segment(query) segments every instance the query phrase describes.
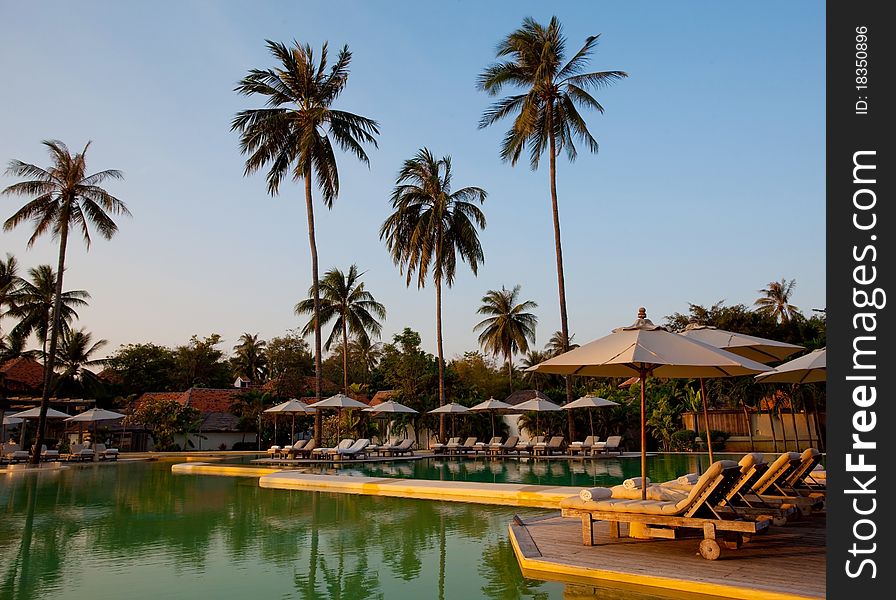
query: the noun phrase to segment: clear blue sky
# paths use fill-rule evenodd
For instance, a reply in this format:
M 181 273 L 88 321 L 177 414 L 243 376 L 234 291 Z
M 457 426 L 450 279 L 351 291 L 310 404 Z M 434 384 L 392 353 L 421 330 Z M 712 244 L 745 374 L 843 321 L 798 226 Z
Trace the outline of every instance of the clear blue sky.
M 488 226 L 481 237 L 487 259 L 477 278 L 464 268 L 444 299 L 445 347 L 448 357 L 476 348 L 476 309 L 485 290 L 521 284 L 523 297 L 537 301 L 539 348 L 559 326 L 547 169 L 501 163 L 497 150 L 508 123 L 478 131 L 476 122 L 492 100 L 474 88 L 477 74 L 494 59 L 495 45 L 528 15 L 545 22 L 555 13 L 563 24 L 571 53 L 591 34 L 603 34 L 591 67 L 629 71 L 630 78 L 596 94 L 607 113 L 586 115 L 601 152 L 558 163 L 558 182 L 571 329 L 583 343 L 631 322 L 642 304 L 656 323 L 693 303 L 752 303 L 770 280 L 797 279 L 793 302 L 807 312 L 825 306 L 824 179 L 824 4 L 815 1 L 734 3 L 704 2 L 400 2 L 17 2 L 2 0 L 0 26 L 0 162 L 17 159 L 48 165 L 41 139 L 58 138 L 75 150 L 91 139 L 89 170 L 120 168 L 127 178 L 108 187 L 134 212 L 111 242 L 97 240 L 88 254 L 79 240 L 70 246 L 66 289 L 86 289 L 94 296 L 79 323 L 110 342 L 109 351 L 126 342 L 184 343 L 192 334 L 222 333 L 227 351 L 244 330 L 269 338 L 299 324 L 291 309 L 310 286 L 310 264 L 302 186 L 284 185 L 278 198 L 267 196 L 262 175 L 245 178 L 236 135 L 228 130 L 233 113 L 259 102 L 235 95 L 233 87 L 249 68 L 273 66 L 264 39 L 350 46 L 354 55 L 348 87 L 336 106 L 379 120 L 382 133 L 368 169 L 349 156 L 339 156 L 342 191 L 331 212 L 318 201 L 316 211 L 321 270 L 358 263 L 369 289 L 389 310 L 384 340 L 407 325 L 421 332 L 426 349 L 435 351 L 434 290 L 407 289 L 377 235 L 399 165 L 423 146 L 454 158 L 455 184 L 485 187 Z M 0 252 L 13 252 L 25 267 L 55 261 L 55 244 L 47 237 L 26 251 L 27 229 L 0 234 Z M 6 219 L 23 201 L 0 197 L 1 216 Z

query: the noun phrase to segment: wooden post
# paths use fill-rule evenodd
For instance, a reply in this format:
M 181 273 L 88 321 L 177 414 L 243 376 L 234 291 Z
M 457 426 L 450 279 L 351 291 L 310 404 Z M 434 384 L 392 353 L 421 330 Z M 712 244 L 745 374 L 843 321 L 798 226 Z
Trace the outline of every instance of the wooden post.
M 581 515 L 582 525 L 583 545 L 588 546 L 593 546 L 593 523 L 591 515 L 588 513 L 584 513 Z

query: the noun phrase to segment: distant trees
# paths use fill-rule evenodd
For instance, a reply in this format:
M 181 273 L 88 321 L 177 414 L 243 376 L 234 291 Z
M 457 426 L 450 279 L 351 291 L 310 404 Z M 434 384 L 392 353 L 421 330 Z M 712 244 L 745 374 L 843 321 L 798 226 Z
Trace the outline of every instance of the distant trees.
M 234 355 L 231 359 L 232 371 L 233 376 L 243 376 L 256 383 L 263 380 L 267 372 L 267 366 L 266 341 L 258 339 L 258 334 L 243 333 L 240 337 L 238 343 L 233 347 Z
M 132 413 L 123 420 L 124 425 L 128 427 L 141 427 L 150 433 L 156 450 L 164 451 L 181 449 L 174 443 L 174 436 L 183 435 L 196 430 L 201 422 L 200 412 L 194 408 L 181 405 L 177 400 L 153 399 L 144 402 Z
M 757 312 L 771 316 L 780 322 L 786 323 L 799 314 L 799 308 L 789 302 L 796 284 L 795 278 L 789 281 L 783 278 L 779 281 L 771 281 L 766 288 L 759 290 L 763 295 L 754 302 Z
M 535 343 L 535 332 L 538 320 L 534 314 L 526 311 L 537 307 L 537 303 L 530 301 L 518 302 L 521 285 L 517 285 L 510 291 L 502 286 L 501 290 L 489 290 L 482 299 L 482 303 L 477 312 L 482 315 L 489 315 L 475 326 L 473 331 L 481 331 L 478 340 L 481 347 L 494 356 L 502 353 L 507 364 L 509 385 L 511 392 L 513 387 L 513 354 L 521 352 L 526 353 L 529 349 L 529 343 Z
M 116 375 L 115 384 L 122 396 L 139 395 L 148 392 L 182 391 L 178 386 L 177 359 L 175 351 L 170 348 L 150 343 L 121 345 L 106 361 L 107 368 Z

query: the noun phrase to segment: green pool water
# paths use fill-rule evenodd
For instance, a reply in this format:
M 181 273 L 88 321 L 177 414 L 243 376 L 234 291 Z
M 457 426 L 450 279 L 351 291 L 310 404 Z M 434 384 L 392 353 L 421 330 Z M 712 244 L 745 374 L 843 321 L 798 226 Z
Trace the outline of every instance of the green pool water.
M 653 596 L 525 579 L 521 574 L 508 540 L 507 525 L 515 513 L 525 517 L 542 512 L 528 509 L 267 489 L 258 488 L 256 479 L 171 474 L 171 462 L 93 465 L 85 468 L 0 475 L 0 599 L 142 599 L 199 598 L 207 600 L 240 599 L 341 599 L 550 599 L 591 597 L 645 599 Z
M 575 459 L 490 459 L 482 457 L 432 458 L 401 462 L 346 463 L 337 465 L 299 466 L 295 470 L 311 473 L 405 478 L 450 481 L 472 481 L 494 483 L 521 483 L 526 484 L 589 487 L 618 485 L 626 478 L 642 475 L 640 457 L 627 458 Z M 693 454 L 661 454 L 648 457 L 647 474 L 650 479 L 657 482 L 667 481 L 686 473 L 701 472 L 710 465 L 707 455 Z M 739 460 L 744 454 L 716 454 L 715 459 Z

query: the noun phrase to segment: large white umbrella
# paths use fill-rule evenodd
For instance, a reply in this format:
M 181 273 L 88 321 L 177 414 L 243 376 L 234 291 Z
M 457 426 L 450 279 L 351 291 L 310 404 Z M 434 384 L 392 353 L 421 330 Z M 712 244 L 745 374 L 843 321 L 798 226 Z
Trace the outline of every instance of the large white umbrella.
M 343 409 L 359 409 L 368 408 L 367 404 L 357 401 L 342 393 L 339 393 L 326 399 L 308 405 L 308 407 L 316 410 L 331 409 L 336 409 L 338 416 Z M 337 419 L 337 437 L 340 437 L 340 424 Z
M 362 412 L 370 412 L 377 416 L 389 414 L 396 414 L 400 413 L 407 414 L 418 414 L 417 410 L 395 401 L 390 400 L 374 406 L 370 406 L 362 410 Z M 390 434 L 387 430 L 387 436 Z
M 470 409 L 462 405 L 455 403 L 449 403 L 427 412 L 431 414 L 452 414 L 452 437 L 454 437 L 455 431 L 455 415 L 468 413 Z
M 529 368 L 530 371 L 569 375 L 613 377 L 630 377 L 636 374 L 640 380 L 641 445 L 642 478 L 646 478 L 646 407 L 645 384 L 647 377 L 674 378 L 726 377 L 756 374 L 769 370 L 769 367 L 692 339 L 671 332 L 647 319 L 646 310 L 642 307 L 635 322 L 631 326 L 614 329 L 611 334 Z M 642 486 L 642 499 L 646 499 L 646 486 Z
M 475 412 L 488 411 L 491 417 L 492 437 L 495 437 L 495 413 L 503 413 L 514 412 L 517 410 L 514 406 L 490 397 L 489 399 L 478 404 L 468 409 Z
M 97 433 L 97 422 L 111 420 L 123 419 L 126 415 L 120 413 L 99 408 L 91 408 L 77 415 L 66 418 L 65 421 L 70 422 L 78 422 L 80 424 L 87 422 L 93 422 L 93 442 L 96 443 Z M 79 432 L 79 442 L 82 438 L 82 434 Z
M 775 362 L 783 360 L 796 352 L 804 348 L 801 346 L 716 328 L 716 327 L 691 323 L 679 334 L 761 363 Z M 708 414 L 708 401 L 704 384 L 704 378 L 699 379 L 706 432 L 706 441 L 710 463 L 713 459 Z
M 582 409 L 588 409 L 590 427 L 592 436 L 594 435 L 593 420 L 593 411 L 590 409 L 612 406 L 618 406 L 618 403 L 599 397 L 593 396 L 589 394 L 579 398 L 562 406 L 562 408 L 567 410 Z
M 537 397 L 519 404 L 514 407 L 516 411 L 525 412 L 533 411 L 536 412 L 536 432 L 539 433 L 539 412 L 554 412 L 562 410 L 562 407 L 548 400 Z
M 30 419 L 39 419 L 40 411 L 40 407 L 37 407 L 9 415 L 10 418 L 22 419 L 24 421 Z M 60 411 L 47 407 L 46 419 L 65 419 L 69 417 L 69 415 Z M 20 444 L 24 449 L 24 439 L 26 423 L 23 422 L 21 431 L 19 435 Z
M 295 414 L 305 414 L 314 412 L 308 405 L 297 399 L 293 398 L 265 410 L 262 412 L 274 414 L 275 434 L 274 438 L 276 444 L 277 432 L 277 415 L 283 413 L 292 414 L 292 425 L 290 443 L 294 442 L 295 436 Z
M 813 383 L 826 381 L 826 348 L 822 348 L 778 366 L 771 370 L 760 374 L 755 377 L 758 382 L 767 383 Z

